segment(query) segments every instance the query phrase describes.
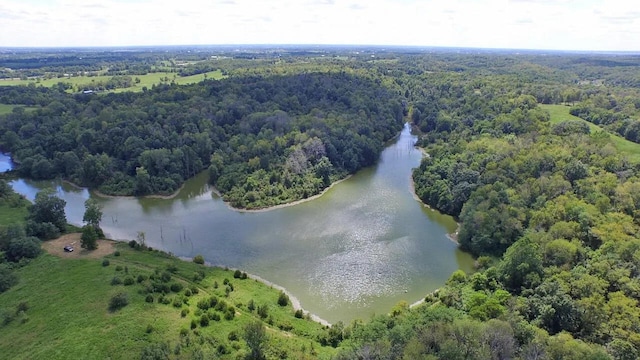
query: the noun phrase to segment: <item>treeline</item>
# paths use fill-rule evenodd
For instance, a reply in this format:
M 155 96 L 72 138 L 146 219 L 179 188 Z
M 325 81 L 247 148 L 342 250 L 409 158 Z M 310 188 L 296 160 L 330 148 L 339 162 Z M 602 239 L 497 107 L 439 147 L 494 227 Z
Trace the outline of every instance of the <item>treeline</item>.
M 104 96 L 66 95 L 62 91 L 23 87 L 1 88 L 0 97 L 10 103 L 41 104 L 40 108 L 32 112 L 15 112 L 0 119 L 0 148 L 12 153 L 21 175 L 36 179 L 46 179 L 58 176 L 109 194 L 126 195 L 166 194 L 176 191 L 185 180 L 208 167 L 212 182 L 233 206 L 254 208 L 280 204 L 316 194 L 335 180 L 375 162 L 385 142 L 401 129 L 404 108 L 396 96 L 372 80 L 347 74 L 332 73 L 328 74 L 305 74 L 277 77 L 250 77 L 206 82 L 189 86 L 161 85 L 142 93 L 108 94 Z

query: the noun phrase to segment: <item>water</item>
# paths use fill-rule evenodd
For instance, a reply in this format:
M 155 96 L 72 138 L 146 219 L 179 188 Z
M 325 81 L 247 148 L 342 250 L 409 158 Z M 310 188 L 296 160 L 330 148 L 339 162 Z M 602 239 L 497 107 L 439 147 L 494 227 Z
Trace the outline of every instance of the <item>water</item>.
M 460 269 L 471 272 L 472 258 L 459 250 L 445 235 L 456 230 L 455 221 L 423 206 L 414 197 L 410 189 L 411 169 L 418 166 L 423 154 L 412 146 L 416 139 L 407 126 L 396 140 L 384 150 L 377 165 L 359 172 L 351 178 L 336 185 L 320 198 L 293 206 L 264 212 L 239 212 L 231 209 L 208 188 L 204 172 L 188 182 L 174 199 L 134 198 L 96 198 L 102 203 L 104 215 L 101 225 L 109 236 L 116 239 L 135 239 L 139 231 L 145 232 L 147 245 L 189 258 L 201 253 L 209 263 L 245 270 L 286 288 L 299 299 L 305 309 L 333 323 L 339 320 L 348 322 L 356 318 L 367 319 L 374 313 L 386 313 L 399 301 L 414 302 L 443 284 L 453 271 Z M 56 186 L 59 196 L 67 201 L 66 213 L 70 222 L 80 224 L 84 210 L 83 203 L 91 195 L 88 191 L 57 182 L 36 182 L 20 179 L 12 183 L 14 189 L 32 199 L 37 191 L 45 186 Z
M 0 173 L 3 173 L 7 171 L 12 170 L 13 166 L 13 165 L 9 156 L 3 153 L 0 153 Z

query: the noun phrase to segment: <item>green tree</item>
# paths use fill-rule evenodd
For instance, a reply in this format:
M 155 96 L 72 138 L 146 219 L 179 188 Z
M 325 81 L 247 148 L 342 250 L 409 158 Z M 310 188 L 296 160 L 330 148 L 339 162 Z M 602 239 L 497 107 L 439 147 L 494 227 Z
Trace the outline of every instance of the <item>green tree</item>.
M 85 212 L 83 216 L 83 222 L 98 229 L 101 220 L 103 215 L 101 205 L 94 199 L 88 198 L 84 204 L 85 208 Z
M 265 345 L 266 337 L 267 339 L 266 332 L 264 325 L 259 321 L 254 321 L 247 324 L 244 328 L 244 332 L 243 336 L 251 352 L 248 357 L 248 359 L 255 360 L 259 360 L 264 359 L 264 355 L 263 350 Z
M 89 250 L 93 250 L 97 249 L 98 245 L 97 246 L 97 241 L 99 237 L 98 233 L 95 227 L 90 225 L 86 225 L 82 227 L 81 243 L 81 247 Z
M 66 201 L 59 198 L 54 194 L 53 190 L 43 190 L 36 195 L 34 203 L 29 209 L 28 219 L 38 223 L 51 223 L 58 228 L 59 232 L 64 232 L 66 227 L 67 221 L 65 211 Z

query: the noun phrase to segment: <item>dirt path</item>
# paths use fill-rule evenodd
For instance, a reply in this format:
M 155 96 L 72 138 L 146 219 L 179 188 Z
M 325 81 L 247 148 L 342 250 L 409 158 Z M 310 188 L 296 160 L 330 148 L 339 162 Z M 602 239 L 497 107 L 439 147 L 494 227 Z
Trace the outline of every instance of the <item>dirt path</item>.
M 49 253 L 53 255 L 65 258 L 101 258 L 114 252 L 115 250 L 115 241 L 107 240 L 97 240 L 98 248 L 91 251 L 81 248 L 81 233 L 73 233 L 71 234 L 66 234 L 54 240 L 46 241 L 42 242 L 42 248 Z M 72 252 L 65 252 L 64 247 L 68 245 L 72 246 L 75 250 Z

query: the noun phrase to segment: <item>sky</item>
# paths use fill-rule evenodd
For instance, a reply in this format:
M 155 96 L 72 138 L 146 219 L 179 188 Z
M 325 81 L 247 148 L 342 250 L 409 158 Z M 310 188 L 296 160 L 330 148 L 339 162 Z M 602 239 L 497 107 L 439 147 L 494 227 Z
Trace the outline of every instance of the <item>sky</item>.
M 492 48 L 612 51 L 640 51 L 640 9 L 633 0 L 300 0 L 83 0 L 1 0 L 0 5 L 0 47 L 134 46 L 143 45 L 296 44 L 397 45 Z

